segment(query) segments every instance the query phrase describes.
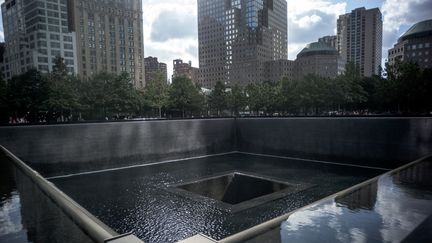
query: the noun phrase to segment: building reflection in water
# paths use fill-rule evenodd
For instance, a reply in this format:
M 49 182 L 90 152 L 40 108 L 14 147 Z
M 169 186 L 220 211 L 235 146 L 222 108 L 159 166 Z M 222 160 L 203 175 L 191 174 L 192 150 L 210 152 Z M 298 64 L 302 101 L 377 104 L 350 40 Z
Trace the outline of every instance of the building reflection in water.
M 370 183 L 359 188 L 353 191 L 337 197 L 335 198 L 335 202 L 340 206 L 344 206 L 351 210 L 362 209 L 373 210 L 377 199 L 377 194 L 378 186 L 377 181 L 373 181 L 375 182 Z
M 431 222 L 432 208 L 432 159 L 427 159 L 398 171 L 384 175 L 378 179 L 361 187 L 333 198 L 325 200 L 294 213 L 285 221 L 281 224 L 280 231 L 281 242 L 351 242 L 355 241 L 364 242 L 400 242 L 408 239 L 414 242 L 432 242 Z
M 32 242 L 36 243 L 55 242 L 80 242 L 87 243 L 94 242 L 49 198 L 24 174 L 5 158 L 0 156 L 0 193 L 1 198 L 0 203 L 0 242 Z

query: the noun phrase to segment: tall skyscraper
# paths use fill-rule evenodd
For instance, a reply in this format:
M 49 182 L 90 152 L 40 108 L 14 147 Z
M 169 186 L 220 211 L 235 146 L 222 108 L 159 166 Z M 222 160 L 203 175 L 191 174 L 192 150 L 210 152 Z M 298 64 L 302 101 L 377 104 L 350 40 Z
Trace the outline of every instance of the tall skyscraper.
M 63 57 L 67 66 L 69 73 L 77 73 L 77 58 L 74 52 L 76 45 L 75 34 L 68 21 L 71 16 L 68 10 L 68 5 L 70 1 L 64 0 L 7 0 L 1 5 L 6 49 L 4 57 L 4 77 L 8 79 L 25 72 L 30 69 L 35 68 L 42 72 L 47 72 L 52 71 L 55 58 L 59 56 Z
M 263 81 L 265 77 L 265 62 L 274 60 L 287 59 L 287 0 L 198 0 L 198 30 L 199 44 L 200 82 L 203 87 L 210 88 L 218 81 L 225 82 L 228 86 L 236 83 L 243 84 Z
M 361 71 L 361 75 L 369 77 L 375 74 L 379 76 L 382 54 L 382 28 L 383 24 L 382 19 L 382 14 L 378 8 L 368 9 L 362 8 L 358 8 L 349 13 L 339 16 L 337 23 L 337 32 L 338 50 L 340 54 L 345 61 L 355 63 Z
M 70 0 L 71 20 L 71 24 L 76 31 L 77 41 L 78 70 L 80 76 L 85 78 L 101 72 L 116 73 L 128 72 L 135 87 L 140 88 L 145 86 L 145 80 L 143 26 L 142 0 L 126 0 L 122 1 L 116 0 Z
M 10 79 L 13 75 L 18 75 L 32 68 L 36 68 L 43 72 L 50 72 L 54 64 L 54 59 L 58 56 L 63 57 L 70 73 L 74 73 L 83 78 L 87 78 L 101 72 L 116 73 L 128 72 L 135 87 L 143 87 L 145 83 L 143 35 L 143 25 L 142 0 L 129 0 L 125 1 L 113 0 L 6 0 L 2 5 L 2 13 L 6 48 L 4 70 L 6 79 Z

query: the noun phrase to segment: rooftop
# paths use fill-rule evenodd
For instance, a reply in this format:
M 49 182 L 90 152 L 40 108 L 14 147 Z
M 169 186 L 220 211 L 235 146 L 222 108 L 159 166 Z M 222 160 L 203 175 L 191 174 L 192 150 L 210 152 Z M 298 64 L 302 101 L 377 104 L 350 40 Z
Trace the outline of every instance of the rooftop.
M 421 37 L 428 36 L 432 35 L 432 19 L 427 20 L 423 21 L 422 21 L 415 24 L 404 33 L 399 39 L 399 41 L 403 41 L 407 39 Z
M 297 56 L 297 58 L 305 56 L 321 54 L 324 55 L 328 55 L 337 54 L 337 50 L 331 46 L 325 43 L 321 42 L 315 42 L 308 44 Z

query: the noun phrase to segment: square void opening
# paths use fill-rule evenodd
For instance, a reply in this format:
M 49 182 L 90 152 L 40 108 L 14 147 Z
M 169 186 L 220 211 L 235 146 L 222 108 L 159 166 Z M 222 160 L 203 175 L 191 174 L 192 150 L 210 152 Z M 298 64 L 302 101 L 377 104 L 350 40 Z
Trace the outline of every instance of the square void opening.
M 288 183 L 277 179 L 237 172 L 233 172 L 227 174 L 210 177 L 197 180 L 191 182 L 174 185 L 175 188 L 197 195 L 203 197 L 211 198 L 220 202 L 221 206 L 231 211 L 237 211 L 256 206 L 260 204 L 280 198 L 292 193 L 300 191 L 310 187 L 312 185 L 301 185 Z

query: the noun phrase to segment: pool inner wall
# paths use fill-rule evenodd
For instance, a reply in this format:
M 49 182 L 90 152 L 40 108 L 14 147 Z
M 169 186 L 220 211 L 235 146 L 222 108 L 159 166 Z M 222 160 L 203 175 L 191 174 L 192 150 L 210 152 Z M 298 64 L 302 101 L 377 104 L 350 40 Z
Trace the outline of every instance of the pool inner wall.
M 227 153 L 235 151 L 329 161 L 387 168 L 394 168 L 432 153 L 432 118 L 239 118 L 228 118 L 224 119 L 208 119 L 99 123 L 32 126 L 0 126 L 0 144 L 5 147 L 45 176 L 50 176 L 111 168 L 215 154 Z

